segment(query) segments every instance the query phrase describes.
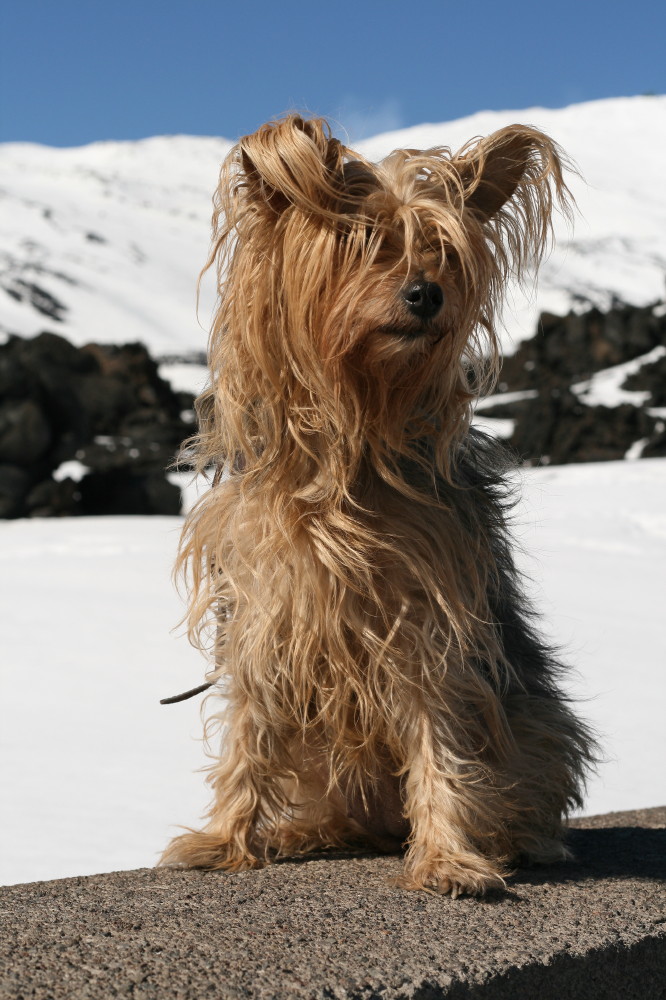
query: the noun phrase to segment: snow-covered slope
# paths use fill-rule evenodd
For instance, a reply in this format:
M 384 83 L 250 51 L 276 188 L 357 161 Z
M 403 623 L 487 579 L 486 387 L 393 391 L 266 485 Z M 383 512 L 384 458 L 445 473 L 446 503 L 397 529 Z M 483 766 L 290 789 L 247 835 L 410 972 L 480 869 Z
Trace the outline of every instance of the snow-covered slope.
M 231 144 L 221 139 L 175 136 L 128 142 L 98 143 L 81 148 L 61 149 L 25 144 L 0 145 L 0 181 L 2 222 L 0 229 L 0 331 L 31 335 L 45 328 L 65 335 L 79 345 L 89 341 L 120 343 L 141 340 L 157 355 L 188 353 L 205 349 L 206 335 L 198 325 L 196 313 L 196 280 L 208 249 L 211 200 L 219 167 Z M 53 297 L 63 310 L 38 295 L 40 290 Z
M 185 354 L 205 348 L 206 335 L 195 316 L 195 281 L 207 253 L 211 195 L 216 183 L 219 164 L 231 144 L 223 139 L 176 136 L 121 143 L 107 142 L 69 150 L 8 143 L 0 148 L 0 331 L 31 335 L 46 327 L 63 333 L 79 344 L 92 339 L 107 342 L 144 341 L 156 355 Z M 572 241 L 563 222 L 557 223 L 557 248 L 542 270 L 538 295 L 527 301 L 512 293 L 505 323 L 514 340 L 533 334 L 538 310 L 563 312 L 592 303 L 606 309 L 614 296 L 637 305 L 663 298 L 666 267 L 666 96 L 606 99 L 556 110 L 537 108 L 500 112 L 484 112 L 453 122 L 420 126 L 383 135 L 359 144 L 362 152 L 376 160 L 398 146 L 448 145 L 456 149 L 469 139 L 515 121 L 539 126 L 553 136 L 576 162 L 585 180 L 571 179 L 580 214 Z M 207 328 L 213 290 L 205 284 L 200 319 Z
M 177 518 L 97 518 L 0 521 L 0 574 L 3 610 L 0 717 L 0 884 L 152 865 L 177 824 L 196 824 L 207 802 L 202 775 L 192 772 L 204 763 L 197 700 L 165 708 L 158 699 L 199 684 L 205 665 L 185 640 L 169 633 L 182 611 L 168 578 L 180 524 Z M 576 669 L 568 683 L 581 711 L 599 730 L 607 759 L 590 785 L 586 814 L 665 804 L 666 736 L 663 719 L 665 644 L 663 622 L 663 568 L 666 557 L 666 460 L 654 459 L 636 463 L 617 462 L 524 471 L 524 498 L 515 516 L 517 538 L 524 550 L 520 562 L 532 581 L 529 588 L 544 613 L 544 625 Z

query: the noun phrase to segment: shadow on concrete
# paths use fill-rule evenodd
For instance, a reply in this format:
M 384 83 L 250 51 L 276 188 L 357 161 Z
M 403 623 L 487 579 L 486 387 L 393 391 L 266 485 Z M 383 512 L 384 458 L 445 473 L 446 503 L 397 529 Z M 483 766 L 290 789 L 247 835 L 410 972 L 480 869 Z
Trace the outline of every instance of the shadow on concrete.
M 629 878 L 645 878 L 666 880 L 666 828 L 648 829 L 636 826 L 593 829 L 569 829 L 567 843 L 574 858 L 564 863 L 520 867 L 509 877 L 507 890 L 491 891 L 482 899 L 489 903 L 497 902 L 511 894 L 511 886 L 575 882 L 588 879 Z M 316 860 L 320 861 L 371 860 L 386 857 L 390 852 L 383 853 L 366 849 L 314 851 L 303 856 L 276 859 L 273 864 L 300 865 Z
M 576 1000 L 661 1000 L 666 995 L 657 979 L 649 975 L 648 970 L 663 967 L 664 955 L 663 938 L 654 937 L 641 940 L 628 947 L 609 947 L 593 949 L 584 955 L 558 954 L 545 963 L 528 965 L 498 974 L 489 982 L 475 984 L 456 981 L 443 990 L 435 984 L 422 983 L 411 996 L 411 1000 L 533 1000 L 537 997 L 541 1000 Z
M 632 878 L 666 879 L 666 829 L 648 829 L 628 826 L 603 829 L 571 829 L 566 841 L 574 856 L 570 862 L 549 866 L 537 866 L 519 869 L 510 880 L 511 885 L 551 882 L 576 882 L 589 879 Z

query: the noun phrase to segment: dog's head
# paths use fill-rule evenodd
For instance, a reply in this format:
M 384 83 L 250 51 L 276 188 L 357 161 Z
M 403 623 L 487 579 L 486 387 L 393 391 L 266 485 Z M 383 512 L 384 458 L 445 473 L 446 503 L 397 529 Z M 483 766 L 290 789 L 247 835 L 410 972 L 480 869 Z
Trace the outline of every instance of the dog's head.
M 532 127 L 509 126 L 452 154 L 447 148 L 397 150 L 379 164 L 372 164 L 333 137 L 325 120 L 291 115 L 241 139 L 224 164 L 216 197 L 212 262 L 218 260 L 220 307 L 215 327 L 222 353 L 251 377 L 255 397 L 280 399 L 295 412 L 393 442 L 413 436 L 409 423 L 426 417 L 452 426 L 461 421 L 472 397 L 496 370 L 498 353 L 492 322 L 508 275 L 518 275 L 542 253 L 548 237 L 554 196 L 566 205 L 560 153 L 552 140 Z

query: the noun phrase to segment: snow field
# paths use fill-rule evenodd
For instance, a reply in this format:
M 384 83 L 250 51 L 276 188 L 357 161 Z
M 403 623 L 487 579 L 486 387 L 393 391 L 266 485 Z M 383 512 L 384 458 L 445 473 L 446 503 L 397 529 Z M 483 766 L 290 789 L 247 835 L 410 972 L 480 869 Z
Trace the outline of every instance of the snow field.
M 0 712 L 0 798 L 4 805 L 0 830 L 0 883 L 31 881 L 152 865 L 178 824 L 196 824 L 208 801 L 201 774 L 194 773 L 204 762 L 198 699 L 175 706 L 159 706 L 159 699 L 197 685 L 203 676 L 205 661 L 172 631 L 183 610 L 169 577 L 181 522 L 179 518 L 110 518 L 27 520 L 0 523 L 0 581 L 4 619 Z M 590 786 L 585 813 L 653 806 L 666 803 L 666 731 L 663 725 L 665 641 L 663 569 L 666 552 L 666 459 L 530 469 L 520 474 L 524 496 L 515 514 L 515 535 L 523 551 L 519 563 L 532 580 L 528 588 L 544 615 L 544 626 L 576 668 L 569 678 L 569 691 L 581 700 L 579 711 L 600 731 L 607 759 Z

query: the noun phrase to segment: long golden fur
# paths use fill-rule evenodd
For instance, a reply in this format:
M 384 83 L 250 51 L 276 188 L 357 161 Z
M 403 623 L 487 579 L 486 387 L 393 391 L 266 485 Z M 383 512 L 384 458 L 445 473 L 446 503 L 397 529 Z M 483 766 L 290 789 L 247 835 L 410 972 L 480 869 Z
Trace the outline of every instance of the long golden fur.
M 197 402 L 200 432 L 185 450 L 199 472 L 216 469 L 215 482 L 187 517 L 178 562 L 190 581 L 189 635 L 203 648 L 213 648 L 215 679 L 225 700 L 223 753 L 210 770 L 214 799 L 206 829 L 177 837 L 167 848 L 162 862 L 232 870 L 259 865 L 275 856 L 364 841 L 386 849 L 407 845 L 402 885 L 458 894 L 497 886 L 518 856 L 544 861 L 564 857 L 561 816 L 580 802 L 581 779 L 593 756 L 592 738 L 571 712 L 556 685 L 559 665 L 535 633 L 509 548 L 502 460 L 488 440 L 470 430 L 471 403 L 492 384 L 499 366 L 494 319 L 507 278 L 535 264 L 547 244 L 554 201 L 568 210 L 560 150 L 533 127 L 509 126 L 452 154 L 448 149 L 400 150 L 374 165 L 333 138 L 325 121 L 291 115 L 242 139 L 224 162 L 215 199 L 212 257 L 219 275 L 219 303 L 210 339 L 210 383 Z

